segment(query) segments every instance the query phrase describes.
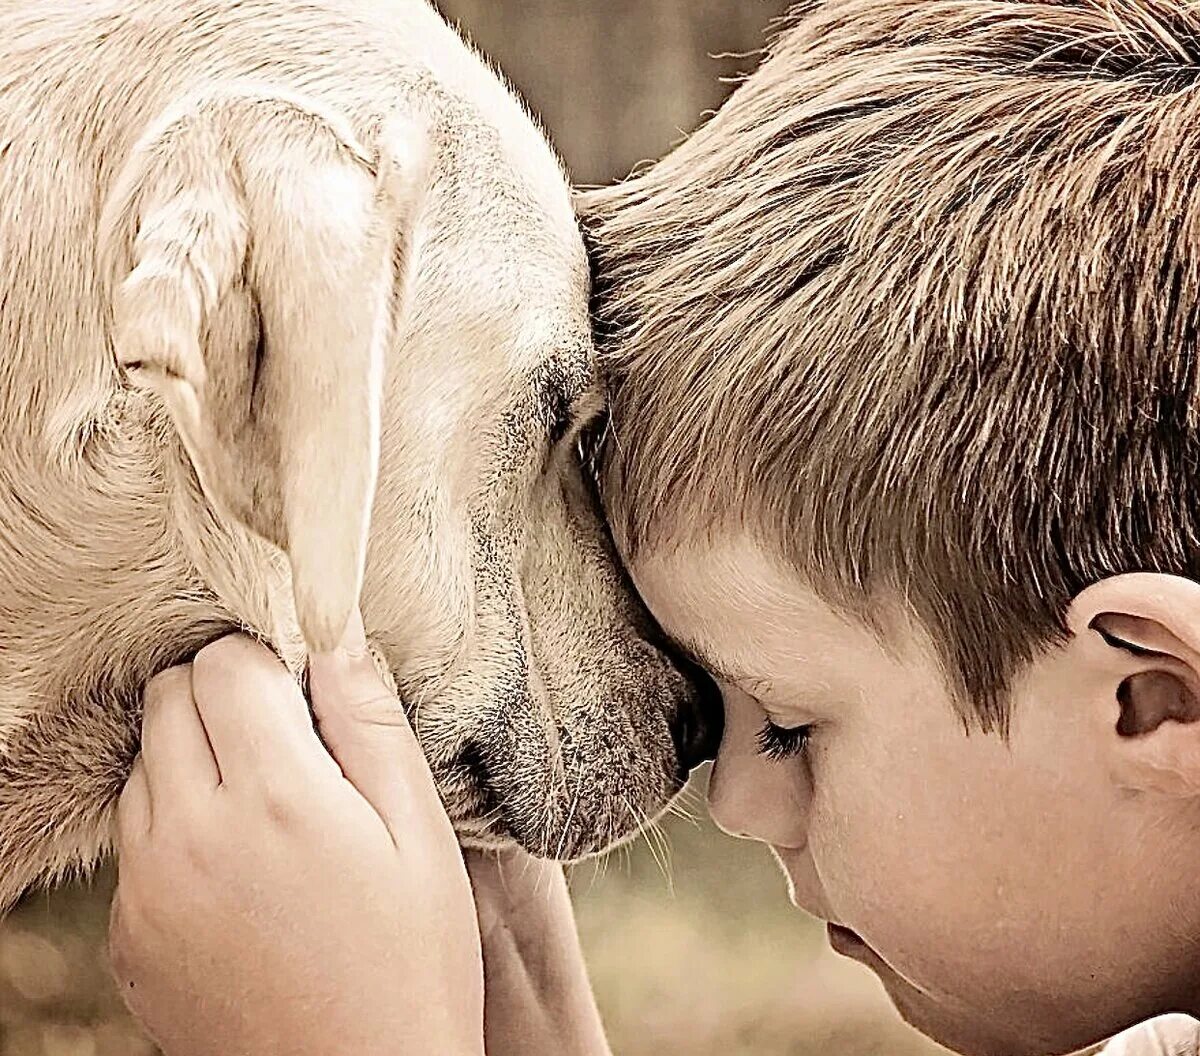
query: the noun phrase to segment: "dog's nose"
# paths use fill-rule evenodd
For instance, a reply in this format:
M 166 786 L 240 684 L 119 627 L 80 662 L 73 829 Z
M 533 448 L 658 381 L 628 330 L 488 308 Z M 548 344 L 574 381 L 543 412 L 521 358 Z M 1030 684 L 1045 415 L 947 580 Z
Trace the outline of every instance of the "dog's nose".
M 693 690 L 678 712 L 672 731 L 682 772 L 686 774 L 704 762 L 715 758 L 722 738 L 724 723 L 724 714 L 720 690 L 705 671 L 686 661 L 677 661 L 687 676 Z

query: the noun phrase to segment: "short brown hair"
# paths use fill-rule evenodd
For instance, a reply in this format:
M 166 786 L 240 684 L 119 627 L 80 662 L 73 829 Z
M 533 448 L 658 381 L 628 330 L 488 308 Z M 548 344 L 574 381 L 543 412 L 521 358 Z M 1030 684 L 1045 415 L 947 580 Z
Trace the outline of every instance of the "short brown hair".
M 870 599 L 890 592 L 904 599 L 938 646 L 969 723 L 1004 730 L 1008 681 L 1019 667 L 1066 634 L 1064 614 L 1078 590 L 1107 575 L 1142 569 L 1196 577 L 1200 569 L 1200 444 L 1196 340 L 1200 286 L 1200 8 L 1165 0 L 832 0 L 793 11 L 760 67 L 717 114 L 668 158 L 623 184 L 581 199 L 595 264 L 597 327 L 611 384 L 613 434 L 604 457 L 621 496 L 612 512 L 614 529 L 630 551 L 739 524 L 786 559 L 825 599 L 862 616 Z

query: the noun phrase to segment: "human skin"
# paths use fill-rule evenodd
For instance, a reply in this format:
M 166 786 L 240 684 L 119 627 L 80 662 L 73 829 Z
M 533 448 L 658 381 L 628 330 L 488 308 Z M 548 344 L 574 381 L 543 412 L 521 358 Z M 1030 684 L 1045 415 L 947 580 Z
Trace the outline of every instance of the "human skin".
M 1012 726 L 1008 738 L 967 730 L 929 641 L 899 605 L 881 599 L 875 613 L 880 632 L 825 605 L 796 575 L 749 538 L 729 534 L 703 545 L 680 543 L 629 557 L 634 580 L 665 631 L 721 680 L 727 726 L 710 781 L 710 811 L 726 832 L 769 844 L 783 869 L 794 904 L 831 923 L 831 944 L 875 971 L 905 1019 L 954 1050 L 979 1056 L 1037 1056 L 1075 1051 L 1161 1012 L 1200 1012 L 1200 885 L 1194 880 L 1200 837 L 1200 584 L 1176 577 L 1139 574 L 1113 577 L 1088 587 L 1071 603 L 1069 639 L 1020 671 L 1011 688 Z
M 1017 674 L 1011 688 L 1012 723 L 1007 737 L 967 730 L 929 640 L 897 604 L 880 601 L 873 630 L 824 604 L 790 571 L 749 539 L 730 537 L 628 556 L 634 581 L 669 635 L 721 679 L 727 725 L 710 783 L 710 810 L 727 832 L 770 844 L 783 868 L 795 905 L 830 922 L 833 945 L 875 971 L 905 1019 L 950 1047 L 973 1056 L 1043 1056 L 1081 1049 L 1162 1012 L 1200 1012 L 1200 897 L 1192 866 L 1200 852 L 1200 584 L 1176 577 L 1133 573 L 1096 582 L 1073 599 L 1067 637 Z M 150 952 L 117 962 L 139 964 L 149 985 L 133 1001 L 152 1026 L 186 984 L 167 978 L 165 994 L 153 988 L 184 948 L 220 960 L 186 986 L 217 997 L 189 1014 L 202 1018 L 232 998 L 224 980 L 245 950 L 204 935 L 208 922 L 262 897 L 280 920 L 320 918 L 331 888 L 304 873 L 311 846 L 292 840 L 279 862 L 264 853 L 261 826 L 230 846 L 224 830 L 196 826 L 206 870 L 185 841 L 160 840 L 158 855 L 125 860 L 123 878 L 143 877 L 139 901 L 120 895 L 115 934 L 128 927 Z M 562 891 L 539 900 L 540 877 L 518 868 L 507 875 L 534 879 L 514 891 L 496 862 L 480 907 L 489 990 L 500 999 L 486 1051 L 555 1052 L 556 1031 L 579 1039 L 578 1053 L 605 1052 Z M 402 843 L 440 878 L 394 901 L 409 927 L 420 927 L 421 897 L 462 873 L 424 770 L 396 747 L 371 755 L 382 775 L 412 767 L 434 822 L 415 820 Z M 444 1002 L 477 972 L 469 957 L 452 963 L 432 937 L 408 970 Z M 356 970 L 408 956 L 414 946 L 368 945 L 352 959 L 321 967 L 331 988 L 345 995 Z M 248 1032 L 283 1009 L 304 1023 L 291 989 L 238 997 L 240 1021 Z M 425 999 L 409 993 L 372 996 L 357 1004 L 359 1019 L 415 1008 Z M 472 907 L 460 884 L 435 932 L 453 935 Z M 345 772 L 347 764 L 325 707 L 314 700 L 323 734 Z M 341 805 L 322 814 L 321 832 L 339 824 Z M 150 761 L 162 748 L 150 725 L 145 752 Z M 136 929 L 125 919 L 125 904 L 142 905 Z M 193 793 L 176 797 L 185 818 L 198 800 Z M 273 743 L 277 722 L 260 729 L 260 745 Z M 445 1039 L 434 1008 L 428 1036 Z M 352 867 L 358 850 L 344 845 L 342 867 Z M 307 770 L 275 766 L 265 774 L 307 774 Z M 281 941 L 278 930 L 259 936 L 264 946 Z M 168 1047 L 169 1056 L 215 1051 Z M 368 874 L 353 880 L 371 892 Z
M 562 867 L 517 850 L 498 854 L 465 851 L 481 936 L 485 975 L 485 1046 L 488 1056 L 611 1056 L 587 975 Z
M 143 752 L 121 802 L 119 880 L 110 928 L 113 968 L 126 1002 L 169 1056 L 305 1055 L 331 1052 L 480 1054 L 484 1051 L 484 982 L 487 978 L 487 1052 L 607 1054 L 579 952 L 561 867 L 519 854 L 470 856 L 466 865 L 405 714 L 369 659 L 359 621 L 354 621 L 336 653 L 313 657 L 310 672 L 315 729 L 295 681 L 268 649 L 241 635 L 230 636 L 201 651 L 192 664 L 166 671 L 147 686 Z

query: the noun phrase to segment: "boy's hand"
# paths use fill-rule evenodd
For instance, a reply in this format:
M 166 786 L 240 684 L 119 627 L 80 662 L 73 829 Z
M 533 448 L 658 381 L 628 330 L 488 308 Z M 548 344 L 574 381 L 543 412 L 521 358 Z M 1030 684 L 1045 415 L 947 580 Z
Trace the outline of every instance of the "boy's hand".
M 119 880 L 110 928 L 114 972 L 128 1004 L 169 1056 L 326 1056 L 330 1053 L 481 1056 L 483 985 L 479 935 L 464 861 L 417 743 L 398 702 L 375 672 L 356 613 L 339 652 L 311 658 L 312 706 L 329 753 L 315 733 L 303 695 L 284 667 L 267 649 L 244 636 L 232 635 L 202 650 L 194 662 L 157 676 L 146 688 L 143 749 L 119 806 Z

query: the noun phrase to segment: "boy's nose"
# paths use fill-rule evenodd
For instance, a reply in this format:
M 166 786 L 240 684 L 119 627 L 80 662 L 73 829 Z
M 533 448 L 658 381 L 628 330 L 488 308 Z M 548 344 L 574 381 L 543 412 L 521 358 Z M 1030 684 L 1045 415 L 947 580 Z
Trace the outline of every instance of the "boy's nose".
M 793 789 L 772 787 L 774 782 L 729 779 L 719 759 L 710 778 L 708 798 L 710 816 L 719 829 L 736 838 L 755 840 L 779 848 L 798 850 L 806 846 L 807 834 L 806 813 L 796 809 Z
M 805 768 L 788 761 L 777 762 L 764 757 L 758 750 L 757 738 L 761 717 L 752 703 L 747 706 L 733 698 L 738 691 L 725 690 L 727 703 L 725 732 L 709 782 L 708 799 L 710 815 L 717 826 L 731 836 L 764 842 L 776 847 L 798 849 L 806 846 L 811 789 Z

